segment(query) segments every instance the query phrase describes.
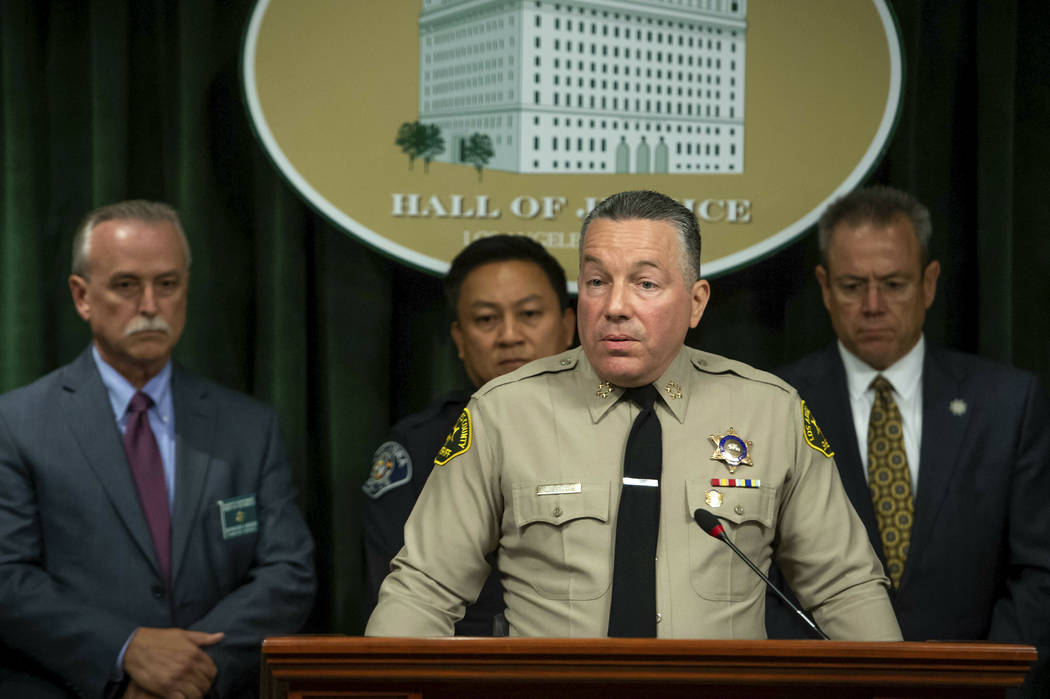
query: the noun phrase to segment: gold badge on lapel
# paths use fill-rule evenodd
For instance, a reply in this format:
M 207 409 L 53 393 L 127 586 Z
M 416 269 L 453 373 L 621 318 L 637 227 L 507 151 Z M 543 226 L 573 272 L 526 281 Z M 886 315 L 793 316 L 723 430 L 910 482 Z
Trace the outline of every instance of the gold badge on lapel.
M 737 467 L 742 465 L 753 466 L 751 458 L 752 442 L 744 439 L 736 433 L 733 427 L 729 428 L 724 434 L 709 435 L 709 438 L 715 446 L 715 450 L 710 459 L 724 462 L 730 473 L 734 474 Z
M 602 381 L 598 386 L 596 392 L 596 396 L 601 398 L 605 398 L 609 396 L 612 392 L 612 387 L 610 383 L 606 381 Z

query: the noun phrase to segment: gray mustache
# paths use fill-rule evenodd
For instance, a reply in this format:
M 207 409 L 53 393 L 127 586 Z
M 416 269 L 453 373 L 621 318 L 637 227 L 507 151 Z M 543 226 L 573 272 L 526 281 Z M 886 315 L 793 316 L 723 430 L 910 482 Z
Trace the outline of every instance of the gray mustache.
M 139 315 L 132 319 L 125 328 L 125 337 L 141 332 L 150 331 L 156 331 L 163 332 L 170 335 L 171 331 L 169 324 L 162 318 L 158 316 L 148 317 Z

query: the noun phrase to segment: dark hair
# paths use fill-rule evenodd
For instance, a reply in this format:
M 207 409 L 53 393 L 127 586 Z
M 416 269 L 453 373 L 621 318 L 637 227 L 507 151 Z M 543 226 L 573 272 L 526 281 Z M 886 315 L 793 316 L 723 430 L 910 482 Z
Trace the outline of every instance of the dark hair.
M 530 238 L 518 235 L 500 234 L 477 239 L 456 255 L 444 280 L 444 293 L 453 318 L 457 317 L 458 300 L 463 282 L 473 270 L 483 265 L 496 262 L 519 260 L 536 264 L 544 272 L 557 296 L 560 308 L 564 311 L 570 304 L 565 272 L 561 265 L 541 244 Z
M 587 228 L 594 219 L 607 219 L 617 221 L 629 219 L 639 219 L 668 222 L 674 226 L 678 234 L 683 271 L 688 286 L 700 279 L 701 239 L 698 222 L 692 211 L 668 196 L 654 191 L 643 190 L 641 191 L 628 191 L 614 194 L 599 202 L 583 221 L 579 242 L 579 248 L 581 260 Z
M 919 245 L 921 265 L 924 269 L 930 259 L 929 245 L 932 235 L 932 225 L 928 209 L 909 193 L 887 186 L 877 185 L 855 190 L 837 199 L 823 213 L 818 224 L 818 242 L 822 266 L 827 267 L 827 253 L 832 232 L 841 223 L 854 226 L 870 223 L 880 226 L 887 226 L 900 216 L 906 217 L 911 223 Z

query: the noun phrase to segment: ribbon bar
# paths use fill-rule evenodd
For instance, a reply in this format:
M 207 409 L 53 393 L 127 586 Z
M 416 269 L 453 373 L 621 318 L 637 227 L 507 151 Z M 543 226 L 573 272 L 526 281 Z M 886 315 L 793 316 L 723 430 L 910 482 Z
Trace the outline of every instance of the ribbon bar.
M 754 488 L 760 487 L 761 479 L 746 479 L 724 478 L 711 478 L 711 486 L 733 487 Z

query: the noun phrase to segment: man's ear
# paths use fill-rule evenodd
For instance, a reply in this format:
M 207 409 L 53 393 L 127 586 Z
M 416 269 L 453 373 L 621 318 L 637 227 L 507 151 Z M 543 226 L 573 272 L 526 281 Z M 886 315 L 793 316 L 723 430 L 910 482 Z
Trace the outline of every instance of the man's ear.
M 74 306 L 77 312 L 84 321 L 90 321 L 90 312 L 91 308 L 87 296 L 88 286 L 87 282 L 83 277 L 74 274 L 69 277 L 69 285 Z
M 937 281 L 939 277 L 940 267 L 938 260 L 932 260 L 923 271 L 922 284 L 925 308 L 929 309 L 935 298 Z
M 450 334 L 454 343 L 457 348 L 457 355 L 460 360 L 464 360 L 463 341 L 463 333 L 458 321 L 453 321 L 450 326 Z
M 698 324 L 709 300 L 711 291 L 709 282 L 705 279 L 700 279 L 693 284 L 691 291 L 691 306 L 690 327 L 695 328 Z
M 821 288 L 822 298 L 826 309 L 830 311 L 830 290 L 828 273 L 826 269 L 823 265 L 819 264 L 814 268 L 815 276 Z

